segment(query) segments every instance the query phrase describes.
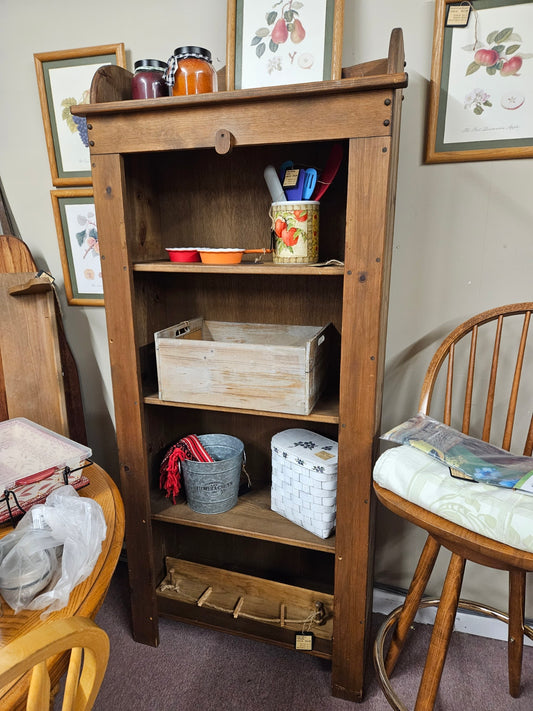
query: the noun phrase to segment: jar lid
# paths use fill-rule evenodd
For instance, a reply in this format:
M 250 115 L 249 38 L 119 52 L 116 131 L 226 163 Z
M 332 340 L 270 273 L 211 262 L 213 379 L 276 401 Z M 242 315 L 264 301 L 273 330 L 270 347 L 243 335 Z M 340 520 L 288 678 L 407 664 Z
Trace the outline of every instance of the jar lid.
M 197 46 L 183 46 L 175 49 L 174 54 L 177 58 L 184 58 L 190 56 L 206 60 L 211 63 L 211 52 L 204 48 Z
M 167 63 L 159 60 L 153 59 L 143 59 L 135 62 L 134 65 L 134 69 L 136 70 L 143 67 L 150 67 L 165 70 L 167 67 Z

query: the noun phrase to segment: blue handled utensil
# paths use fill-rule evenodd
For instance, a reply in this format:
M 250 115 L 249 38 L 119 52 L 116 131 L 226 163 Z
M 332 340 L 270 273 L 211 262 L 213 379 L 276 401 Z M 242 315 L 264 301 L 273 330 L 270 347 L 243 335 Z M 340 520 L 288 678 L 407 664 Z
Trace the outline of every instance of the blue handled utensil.
M 298 201 L 302 199 L 305 177 L 305 169 L 299 169 L 296 184 L 291 187 L 284 187 L 285 193 L 288 201 Z
M 318 175 L 316 168 L 307 168 L 305 172 L 303 188 L 302 197 L 303 200 L 308 200 L 310 199 L 316 185 Z

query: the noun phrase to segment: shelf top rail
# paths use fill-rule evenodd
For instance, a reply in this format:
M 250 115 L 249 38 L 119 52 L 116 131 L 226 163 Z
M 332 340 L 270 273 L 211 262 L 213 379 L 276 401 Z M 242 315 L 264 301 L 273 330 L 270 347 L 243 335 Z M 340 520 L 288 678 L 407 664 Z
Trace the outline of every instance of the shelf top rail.
M 404 70 L 404 59 L 403 36 L 400 28 L 395 28 L 391 34 L 388 57 L 342 69 L 342 79 L 279 86 L 216 92 L 189 96 L 164 97 L 146 100 L 131 100 L 131 72 L 117 65 L 105 65 L 97 70 L 92 81 L 90 96 L 90 104 L 81 104 L 70 108 L 73 114 L 87 117 L 104 114 L 138 112 L 171 109 L 182 105 L 204 107 L 211 104 L 217 105 L 288 98 L 322 96 L 330 94 L 369 91 L 383 89 L 404 89 L 408 83 L 408 77 Z

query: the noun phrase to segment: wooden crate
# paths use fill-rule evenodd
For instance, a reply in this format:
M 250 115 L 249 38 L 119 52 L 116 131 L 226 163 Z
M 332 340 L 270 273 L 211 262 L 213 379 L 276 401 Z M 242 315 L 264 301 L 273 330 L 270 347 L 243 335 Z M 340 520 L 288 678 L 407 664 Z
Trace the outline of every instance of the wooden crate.
M 196 318 L 155 333 L 155 340 L 160 399 L 169 401 L 307 415 L 311 412 L 323 388 L 327 365 L 328 327 L 220 322 Z

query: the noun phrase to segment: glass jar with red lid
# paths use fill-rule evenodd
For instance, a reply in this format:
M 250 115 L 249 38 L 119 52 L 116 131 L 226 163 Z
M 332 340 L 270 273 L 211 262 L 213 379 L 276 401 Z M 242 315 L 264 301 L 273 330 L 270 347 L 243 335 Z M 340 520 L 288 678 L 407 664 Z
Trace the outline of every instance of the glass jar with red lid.
M 173 56 L 169 60 L 165 79 L 171 90 L 172 95 L 177 96 L 216 92 L 218 87 L 216 72 L 212 65 L 211 52 L 201 47 L 195 46 L 183 46 L 175 49 Z
M 151 59 L 144 59 L 134 62 L 134 74 L 132 78 L 132 99 L 144 99 L 157 98 L 169 95 L 168 87 L 164 79 L 164 73 L 167 68 L 167 63 L 159 60 Z

